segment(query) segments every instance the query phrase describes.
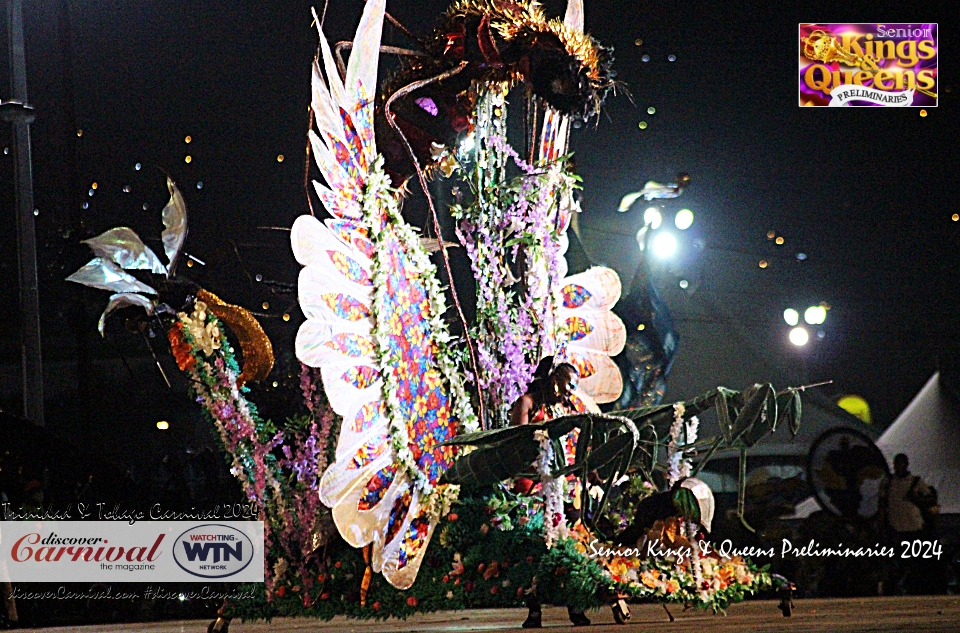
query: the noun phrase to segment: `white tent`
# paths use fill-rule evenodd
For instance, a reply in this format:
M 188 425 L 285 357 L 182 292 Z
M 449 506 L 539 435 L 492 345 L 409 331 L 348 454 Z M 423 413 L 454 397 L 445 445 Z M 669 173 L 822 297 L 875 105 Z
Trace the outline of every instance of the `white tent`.
M 942 514 L 960 514 L 960 434 L 960 412 L 944 392 L 937 372 L 927 382 L 917 395 L 876 442 L 878 446 L 891 465 L 895 454 L 904 453 L 909 459 L 911 472 L 920 476 L 929 484 L 937 489 Z M 811 497 L 798 505 L 793 518 L 804 518 L 821 508 L 815 498 Z
M 904 453 L 908 456 L 911 472 L 920 476 L 929 484 L 937 489 L 942 513 L 960 513 L 960 413 L 955 405 L 944 392 L 937 372 L 928 381 L 918 394 L 876 442 L 890 463 L 896 454 Z

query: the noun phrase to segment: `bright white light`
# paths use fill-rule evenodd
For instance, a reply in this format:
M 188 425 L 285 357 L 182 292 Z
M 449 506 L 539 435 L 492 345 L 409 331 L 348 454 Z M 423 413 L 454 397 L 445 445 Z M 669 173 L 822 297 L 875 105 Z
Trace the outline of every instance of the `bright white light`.
M 689 285 L 689 282 L 685 279 L 683 279 L 679 281 L 679 285 L 681 289 L 687 289 Z
M 160 430 L 166 430 L 169 428 L 169 424 L 166 420 L 161 420 L 156 423 L 156 427 Z
M 691 226 L 694 220 L 694 213 L 688 209 L 681 209 L 677 214 L 675 218 L 675 224 L 678 230 L 686 230 Z
M 661 258 L 669 258 L 676 252 L 677 246 L 676 238 L 671 233 L 660 233 L 654 238 L 652 246 L 654 254 Z
M 826 318 L 826 309 L 822 306 L 811 306 L 806 309 L 804 313 L 804 321 L 809 324 L 814 325 L 819 325 L 824 323 Z
M 802 327 L 794 327 L 789 334 L 789 339 L 792 344 L 799 347 L 806 345 L 809 340 L 809 335 L 806 329 Z
M 783 311 L 783 316 L 786 323 L 791 326 L 797 326 L 799 322 L 799 313 L 795 309 L 789 308 Z
M 469 153 L 473 151 L 475 147 L 475 142 L 474 138 L 472 134 L 470 134 L 464 138 L 464 139 L 461 143 L 460 148 L 463 153 Z
M 659 210 L 655 207 L 649 207 L 644 213 L 644 221 L 645 225 L 649 225 L 651 229 L 655 230 L 659 228 L 662 222 L 662 216 Z

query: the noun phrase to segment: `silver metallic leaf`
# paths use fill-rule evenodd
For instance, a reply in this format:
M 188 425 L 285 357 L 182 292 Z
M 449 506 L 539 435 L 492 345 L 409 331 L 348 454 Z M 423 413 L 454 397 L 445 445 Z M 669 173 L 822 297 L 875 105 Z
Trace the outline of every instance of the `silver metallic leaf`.
M 144 244 L 137 234 L 131 229 L 127 227 L 117 227 L 82 242 L 90 246 L 96 256 L 105 259 L 112 261 L 124 269 L 145 269 L 157 274 L 166 274 L 167 270 L 154 252 Z
M 153 300 L 139 294 L 133 293 L 118 293 L 111 296 L 107 306 L 99 319 L 98 330 L 103 337 L 104 335 L 104 328 L 106 319 L 110 313 L 121 308 L 131 306 L 138 306 L 142 307 L 146 310 L 147 314 L 152 316 L 155 308 Z
M 95 256 L 90 262 L 68 277 L 65 280 L 95 288 L 107 290 L 117 293 L 141 293 L 157 295 L 157 291 L 151 287 L 141 282 L 131 275 L 125 272 L 116 264 L 112 261 L 103 259 Z
M 162 219 L 165 229 L 162 233 L 162 239 L 166 256 L 169 261 L 169 275 L 173 277 L 177 260 L 186 238 L 188 229 L 187 220 L 187 211 L 184 199 L 173 180 L 168 176 L 167 185 L 171 196 L 169 201 L 162 211 Z

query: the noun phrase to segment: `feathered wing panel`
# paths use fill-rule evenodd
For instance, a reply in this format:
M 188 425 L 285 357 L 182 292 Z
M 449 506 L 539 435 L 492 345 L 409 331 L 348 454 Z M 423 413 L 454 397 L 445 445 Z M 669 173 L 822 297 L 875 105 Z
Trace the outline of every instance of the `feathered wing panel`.
M 561 281 L 555 300 L 557 306 L 556 319 L 558 338 L 562 341 L 559 356 L 577 367 L 580 374 L 580 391 L 597 403 L 611 402 L 618 398 L 623 388 L 621 373 L 611 358 L 622 351 L 626 341 L 626 330 L 624 324 L 611 310 L 621 296 L 621 283 L 615 271 L 604 267 L 594 267 L 584 272 L 570 276 Z
M 345 541 L 357 547 L 373 543 L 371 566 L 399 589 L 412 585 L 437 519 L 438 479 L 455 458 L 454 448 L 439 445 L 456 433 L 458 427 L 451 390 L 461 382 L 454 362 L 446 355 L 442 297 L 433 267 L 413 231 L 402 221 L 374 142 L 372 93 L 375 83 L 385 0 L 368 0 L 350 57 L 345 80 L 341 82 L 328 45 L 321 32 L 321 55 L 313 69 L 312 98 L 317 129 L 310 134 L 312 153 L 326 184 L 314 183 L 317 193 L 332 218 L 322 222 L 309 215 L 294 222 L 291 238 L 295 257 L 304 267 L 299 278 L 299 301 L 307 319 L 298 332 L 296 346 L 298 359 L 319 369 L 332 410 L 343 418 L 334 461 L 321 478 L 319 494 L 323 503 L 331 507 L 334 521 Z M 459 390 L 457 410 L 461 418 L 474 419 L 467 400 Z

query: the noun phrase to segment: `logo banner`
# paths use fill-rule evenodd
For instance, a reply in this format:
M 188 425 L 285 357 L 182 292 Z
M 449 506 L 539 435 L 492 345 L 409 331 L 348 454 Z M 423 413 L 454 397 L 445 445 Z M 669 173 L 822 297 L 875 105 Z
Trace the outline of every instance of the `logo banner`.
M 939 79 L 938 64 L 938 23 L 800 23 L 799 28 L 799 105 L 816 107 L 847 106 L 870 107 L 884 106 L 929 108 L 938 106 Z
M 114 521 L 0 521 L 0 581 L 27 582 L 262 582 L 264 578 L 263 521 L 231 521 L 214 523 L 199 521 L 155 521 L 130 523 Z
M 866 101 L 878 105 L 899 107 L 910 106 L 913 101 L 915 90 L 909 90 L 898 92 L 887 92 L 865 87 L 845 87 L 841 89 L 836 89 L 832 92 L 832 96 L 829 106 L 833 107 L 844 106 L 851 106 L 853 101 Z

